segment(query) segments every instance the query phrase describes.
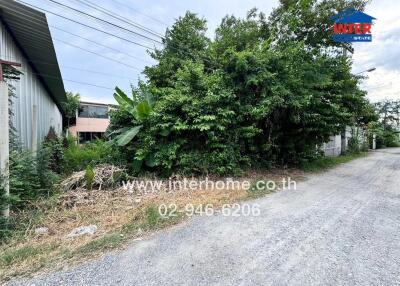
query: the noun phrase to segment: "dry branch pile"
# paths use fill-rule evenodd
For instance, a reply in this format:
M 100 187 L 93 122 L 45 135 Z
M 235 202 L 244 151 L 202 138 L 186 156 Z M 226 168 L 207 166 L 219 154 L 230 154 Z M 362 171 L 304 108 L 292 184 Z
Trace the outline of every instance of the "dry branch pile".
M 121 182 L 126 176 L 125 170 L 120 168 L 113 165 L 103 164 L 105 165 L 100 165 L 94 168 L 94 177 L 92 186 L 93 190 L 99 190 L 113 188 Z M 87 190 L 86 187 L 85 171 L 81 171 L 74 173 L 60 183 L 60 187 L 61 191 L 67 192 L 74 190 Z

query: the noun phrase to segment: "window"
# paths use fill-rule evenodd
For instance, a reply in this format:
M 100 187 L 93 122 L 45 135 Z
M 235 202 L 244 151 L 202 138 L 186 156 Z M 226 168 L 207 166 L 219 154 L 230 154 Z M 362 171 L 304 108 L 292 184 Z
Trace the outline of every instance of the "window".
M 89 106 L 85 105 L 83 105 L 79 108 L 78 117 L 88 118 L 89 116 Z
M 83 143 L 93 141 L 98 139 L 102 139 L 104 135 L 104 133 L 102 132 L 79 132 L 78 136 L 79 138 L 79 143 Z
M 78 117 L 85 118 L 108 118 L 108 107 L 106 106 L 100 106 L 86 105 L 82 105 L 79 110 L 78 113 Z

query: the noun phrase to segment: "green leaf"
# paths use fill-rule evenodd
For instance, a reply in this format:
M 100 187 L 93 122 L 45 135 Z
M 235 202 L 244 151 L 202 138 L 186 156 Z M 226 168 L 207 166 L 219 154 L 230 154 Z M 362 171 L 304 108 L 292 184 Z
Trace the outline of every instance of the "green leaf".
M 128 96 L 125 92 L 120 89 L 121 88 L 116 87 L 116 89 L 115 87 L 116 93 L 114 93 L 114 96 L 118 96 L 121 99 L 127 104 L 131 105 L 132 106 L 134 105 L 134 101 L 128 97 Z
M 112 131 L 107 134 L 108 137 L 110 137 L 117 134 L 120 134 L 130 129 L 129 127 L 125 127 L 115 130 Z
M 111 147 L 116 143 L 115 140 L 110 140 L 105 142 L 105 146 L 110 147 Z
M 151 168 L 155 166 L 156 165 L 155 158 L 154 154 L 150 154 L 146 157 L 145 162 L 145 164 L 149 167 Z
M 132 168 L 135 172 L 139 172 L 141 170 L 142 164 L 142 160 L 133 159 L 135 160 L 132 163 Z
M 146 101 L 142 101 L 136 106 L 137 116 L 138 114 L 138 119 L 143 119 L 145 118 L 151 113 L 152 109 L 148 102 Z
M 165 129 L 160 131 L 160 135 L 164 137 L 168 136 L 170 134 L 170 130 L 169 129 Z
M 135 102 L 131 99 L 121 90 L 117 87 L 116 88 L 115 87 L 116 91 L 114 94 L 114 97 L 117 102 L 121 108 L 122 109 L 128 112 L 134 116 L 135 118 L 136 116 Z
M 140 126 L 136 126 L 123 133 L 117 137 L 117 144 L 120 146 L 124 146 L 131 142 L 133 139 L 138 133 L 142 127 L 141 124 Z
M 148 91 L 144 91 L 144 97 L 149 105 L 152 106 L 154 105 L 154 98 L 152 93 Z

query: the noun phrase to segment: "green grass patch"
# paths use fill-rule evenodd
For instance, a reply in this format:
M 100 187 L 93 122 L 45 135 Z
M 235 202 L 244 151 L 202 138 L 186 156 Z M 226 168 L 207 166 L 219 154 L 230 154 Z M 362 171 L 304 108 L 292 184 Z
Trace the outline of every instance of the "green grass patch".
M 160 229 L 167 226 L 175 224 L 179 222 L 183 219 L 184 215 L 180 212 L 176 212 L 170 215 L 164 217 L 160 213 L 157 205 L 149 205 L 144 211 L 144 218 L 141 224 L 141 228 L 147 231 L 153 230 Z
M 267 185 L 269 181 L 263 180 L 259 180 L 261 181 L 254 181 L 251 186 L 247 191 L 247 195 L 246 199 L 251 199 L 261 197 L 265 195 L 275 191 L 277 184 L 275 184 L 275 188 L 273 190 L 272 188 L 272 184 L 271 186 Z
M 145 225 L 147 225 L 150 229 L 155 227 L 162 222 L 163 219 L 160 214 L 157 207 L 154 205 L 150 205 L 152 206 L 147 207 L 145 211 Z
M 27 246 L 17 249 L 13 249 L 4 251 L 0 256 L 0 265 L 8 266 L 14 263 L 21 262 L 34 258 L 42 254 L 44 254 L 48 252 L 52 252 L 55 248 L 55 246 L 49 245 L 43 246 L 45 245 L 40 245 L 42 246 Z
M 121 245 L 124 241 L 125 240 L 123 235 L 119 233 L 113 233 L 115 234 L 110 234 L 95 240 L 94 240 L 79 248 L 76 252 L 80 254 L 88 254 L 96 252 L 107 249 L 112 249 L 117 247 Z
M 359 153 L 351 153 L 343 155 L 337 156 L 339 157 L 323 157 L 316 159 L 312 161 L 306 162 L 303 163 L 299 166 L 301 170 L 309 172 L 316 172 L 323 171 L 336 166 L 353 160 L 359 158 L 366 156 L 367 152 L 363 152 Z

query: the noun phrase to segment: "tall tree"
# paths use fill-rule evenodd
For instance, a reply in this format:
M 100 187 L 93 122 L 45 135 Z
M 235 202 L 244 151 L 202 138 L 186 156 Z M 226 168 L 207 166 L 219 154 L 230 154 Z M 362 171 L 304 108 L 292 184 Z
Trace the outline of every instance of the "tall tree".
M 316 156 L 316 146 L 328 140 L 331 135 L 339 133 L 344 125 L 368 123 L 370 107 L 363 91 L 358 88 L 359 77 L 351 74 L 351 62 L 337 53 L 326 52 L 331 46 L 321 34 L 316 35 L 321 17 L 325 19 L 325 12 L 320 8 L 314 11 L 319 4 L 315 1 L 283 1 L 277 9 L 284 17 L 278 17 L 278 11 L 268 20 L 266 16 L 253 8 L 244 20 L 229 15 L 224 18 L 216 31 L 215 39 L 211 40 L 205 36 L 206 22 L 190 12 L 181 17 L 165 35 L 165 48 L 151 54 L 159 63 L 145 70 L 148 80 L 140 88 L 151 92 L 156 100 L 150 114 L 140 121 L 141 129 L 126 147 L 135 162 L 167 174 L 175 171 L 184 173 L 199 172 L 231 173 L 244 166 L 268 166 L 275 163 L 292 164 Z M 121 112 L 112 116 L 113 129 L 117 131 L 127 127 L 134 127 L 134 118 L 129 119 L 129 114 Z M 281 38 L 275 29 L 283 29 L 287 23 L 294 23 L 298 35 Z M 303 3 L 305 16 L 289 13 L 292 2 L 295 7 Z M 325 5 L 336 7 L 333 0 L 324 0 Z M 313 20 L 309 23 L 305 21 L 308 17 Z
M 169 29 L 167 29 L 165 36 L 163 39 L 163 48 L 150 53 L 150 54 L 158 63 L 155 65 L 150 67 L 146 67 L 144 73 L 149 78 L 149 82 L 155 86 L 160 87 L 165 87 L 172 86 L 176 78 L 176 71 L 180 68 L 188 61 L 203 62 L 206 57 L 206 50 L 210 42 L 205 34 L 207 30 L 206 24 L 206 20 L 199 18 L 195 13 L 187 12 L 183 17 L 179 17 L 175 24 Z
M 324 0 L 320 1 L 316 0 L 280 0 L 280 5 L 270 14 L 270 21 L 275 39 L 280 42 L 284 42 L 290 40 L 299 41 L 303 41 L 307 47 L 325 49 L 335 47 L 343 47 L 342 43 L 332 41 L 333 27 L 332 16 L 348 8 L 353 8 L 357 10 L 363 11 L 369 0 Z
M 68 128 L 70 127 L 70 123 L 71 119 L 76 117 L 76 113 L 80 106 L 80 94 L 78 93 L 74 94 L 71 92 L 67 92 L 66 94 L 67 100 L 68 101 L 63 104 L 64 111 L 66 115 Z

